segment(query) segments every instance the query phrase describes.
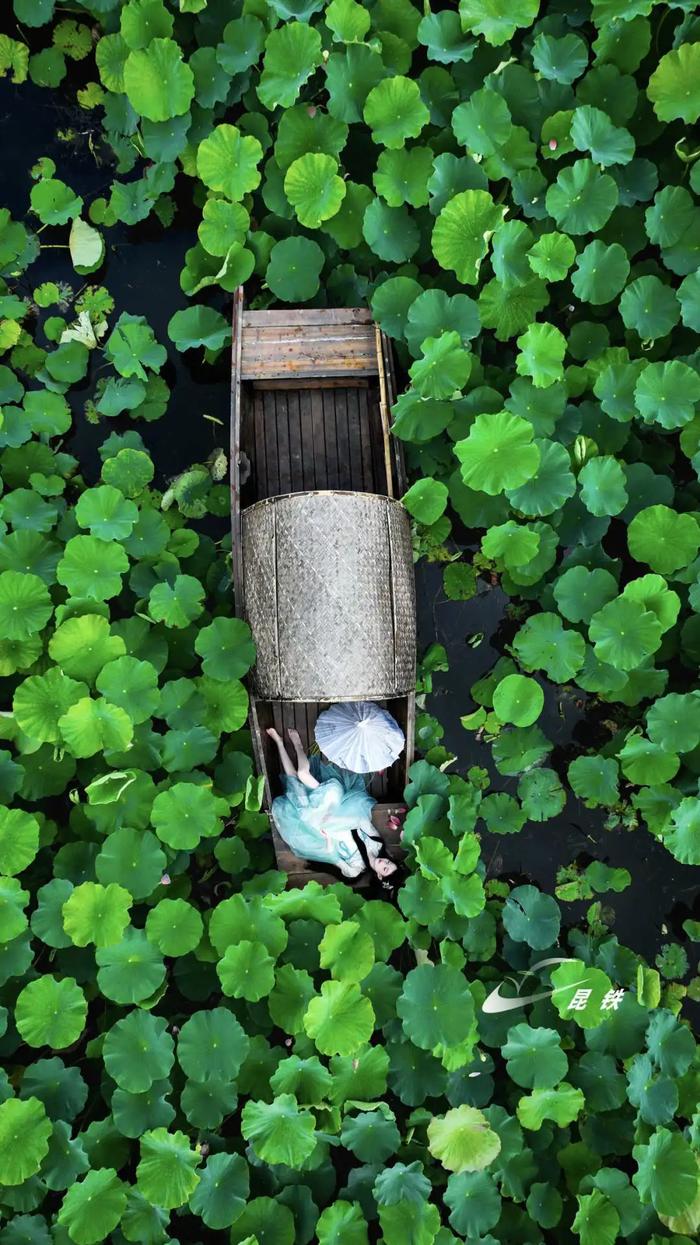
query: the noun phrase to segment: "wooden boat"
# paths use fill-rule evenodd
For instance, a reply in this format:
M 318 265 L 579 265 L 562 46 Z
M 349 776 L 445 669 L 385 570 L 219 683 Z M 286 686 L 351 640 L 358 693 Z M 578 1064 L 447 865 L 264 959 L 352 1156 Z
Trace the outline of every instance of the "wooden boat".
M 389 709 L 406 734 L 406 749 L 391 768 L 372 778 L 375 824 L 394 859 L 402 853 L 390 819 L 401 810 L 408 769 L 412 762 L 415 713 L 415 586 L 408 515 L 398 499 L 406 489 L 402 448 L 389 430 L 389 409 L 396 396 L 390 343 L 365 308 L 248 311 L 240 287 L 234 296 L 233 325 L 231 448 L 232 553 L 236 611 L 250 623 L 257 648 L 257 664 L 249 677 L 250 727 L 257 768 L 264 778 L 265 811 L 281 789 L 277 751 L 265 730 L 272 725 L 284 736 L 290 727 L 296 728 L 308 750 L 313 747 L 316 717 L 329 703 L 371 699 Z M 311 878 L 327 883 L 342 876 L 323 866 L 301 860 L 283 842 L 270 818 L 278 867 L 289 875 L 289 885 L 302 885 Z

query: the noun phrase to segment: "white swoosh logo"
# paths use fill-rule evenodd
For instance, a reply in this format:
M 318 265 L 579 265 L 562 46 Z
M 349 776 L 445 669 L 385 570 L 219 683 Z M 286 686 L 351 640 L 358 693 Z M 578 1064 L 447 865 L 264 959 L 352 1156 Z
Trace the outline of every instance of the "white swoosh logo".
M 516 997 L 503 998 L 500 994 L 501 983 L 489 994 L 482 1005 L 481 1010 L 486 1013 L 495 1014 L 504 1013 L 524 1006 L 530 1003 L 551 997 L 556 993 L 562 990 L 571 989 L 581 984 L 585 979 L 580 979 L 564 986 L 553 988 L 530 995 L 523 996 L 518 993 Z M 516 987 L 518 992 L 529 976 L 535 975 L 537 969 L 553 964 L 573 962 L 576 957 L 549 957 L 538 962 L 529 970 L 523 972 L 520 985 Z M 515 982 L 513 978 L 507 978 L 507 980 Z

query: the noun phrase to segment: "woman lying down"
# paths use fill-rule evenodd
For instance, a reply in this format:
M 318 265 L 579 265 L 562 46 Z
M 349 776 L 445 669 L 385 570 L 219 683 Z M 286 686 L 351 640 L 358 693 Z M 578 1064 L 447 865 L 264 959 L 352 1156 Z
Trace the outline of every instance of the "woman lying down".
M 277 745 L 283 772 L 282 778 L 284 794 L 275 798 L 272 804 L 272 812 L 279 834 L 296 855 L 304 859 L 335 865 L 347 878 L 356 878 L 366 869 L 367 863 L 353 835 L 355 830 L 365 849 L 369 865 L 381 880 L 396 871 L 397 866 L 383 854 L 384 845 L 373 824 L 371 816 L 375 800 L 368 792 L 364 775 L 349 771 L 314 754 L 310 760 L 305 752 L 298 732 L 290 729 L 288 733 L 296 753 L 296 767 L 292 761 L 277 730 L 269 727 L 267 733 Z

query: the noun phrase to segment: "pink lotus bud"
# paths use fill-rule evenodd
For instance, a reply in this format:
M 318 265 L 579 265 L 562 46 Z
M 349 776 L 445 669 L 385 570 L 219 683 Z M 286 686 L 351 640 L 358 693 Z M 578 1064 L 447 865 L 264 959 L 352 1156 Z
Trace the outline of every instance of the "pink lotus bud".
M 551 151 L 557 150 L 558 144 L 557 140 L 555 138 L 551 138 L 548 143 L 548 146 Z
M 171 879 L 168 873 L 164 873 L 161 878 L 160 883 L 162 885 L 167 886 L 171 884 Z
M 289 1037 L 285 1039 L 284 1043 L 286 1047 L 291 1047 L 293 1043 L 293 1039 Z
M 171 1032 L 172 1034 L 177 1036 L 179 1034 L 180 1030 L 179 1026 L 175 1025 L 174 1024 L 171 1028 Z
M 207 1142 L 201 1142 L 198 1147 L 199 1152 L 204 1158 L 208 1155 L 210 1147 Z

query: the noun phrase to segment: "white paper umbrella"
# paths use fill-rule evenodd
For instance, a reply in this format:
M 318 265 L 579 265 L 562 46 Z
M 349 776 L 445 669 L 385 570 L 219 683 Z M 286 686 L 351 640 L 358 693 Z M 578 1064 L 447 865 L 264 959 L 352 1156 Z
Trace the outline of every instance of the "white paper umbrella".
M 350 771 L 363 774 L 385 769 L 398 757 L 404 748 L 405 736 L 399 725 L 387 710 L 370 701 L 338 703 L 321 713 L 316 722 L 315 738 L 321 750 L 329 760 Z

